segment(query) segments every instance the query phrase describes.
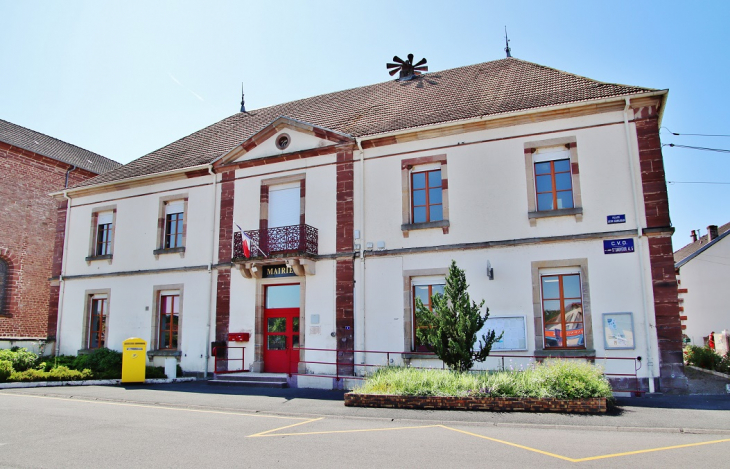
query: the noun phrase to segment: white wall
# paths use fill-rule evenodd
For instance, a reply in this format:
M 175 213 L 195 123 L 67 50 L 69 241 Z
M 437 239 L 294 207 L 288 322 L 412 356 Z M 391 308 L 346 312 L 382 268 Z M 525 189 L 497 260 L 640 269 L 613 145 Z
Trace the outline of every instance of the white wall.
M 687 289 L 687 293 L 679 295 L 683 300 L 684 312 L 680 314 L 688 317 L 684 323 L 687 327 L 684 332 L 691 340 L 694 345 L 704 346 L 703 338 L 714 332 L 719 333 L 726 329 L 730 330 L 730 272 L 730 236 L 726 236 L 715 244 L 680 268 L 680 289 Z

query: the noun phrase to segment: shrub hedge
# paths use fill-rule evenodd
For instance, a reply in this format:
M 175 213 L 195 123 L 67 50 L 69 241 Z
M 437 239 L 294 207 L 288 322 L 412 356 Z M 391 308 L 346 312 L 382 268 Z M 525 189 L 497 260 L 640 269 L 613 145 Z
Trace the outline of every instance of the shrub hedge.
M 39 357 L 35 354 L 23 348 L 16 348 L 0 350 L 0 382 L 11 381 L 20 381 L 24 382 L 35 381 L 55 381 L 101 379 L 120 379 L 122 371 L 122 353 L 105 348 L 97 349 L 87 354 L 73 356 Z M 167 378 L 163 367 L 146 367 L 146 379 L 163 379 Z M 178 365 L 177 374 L 182 376 L 182 371 Z

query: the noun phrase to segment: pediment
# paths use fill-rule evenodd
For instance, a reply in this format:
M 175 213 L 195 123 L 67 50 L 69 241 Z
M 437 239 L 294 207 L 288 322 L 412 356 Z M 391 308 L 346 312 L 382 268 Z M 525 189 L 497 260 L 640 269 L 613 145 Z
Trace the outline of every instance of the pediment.
M 333 146 L 344 143 L 354 141 L 353 137 L 286 117 L 280 117 L 257 133 L 234 148 L 216 162 L 217 166 L 251 160 L 277 156 Z

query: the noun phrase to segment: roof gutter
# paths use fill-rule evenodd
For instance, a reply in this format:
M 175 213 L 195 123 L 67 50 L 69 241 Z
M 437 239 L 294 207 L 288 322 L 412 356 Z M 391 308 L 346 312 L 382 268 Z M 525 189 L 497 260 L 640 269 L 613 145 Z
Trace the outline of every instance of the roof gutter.
M 102 188 L 116 185 L 123 182 L 125 183 L 148 180 L 169 175 L 184 173 L 201 169 L 208 169 L 211 165 L 206 163 L 198 165 L 161 172 L 138 176 L 85 186 L 73 188 L 67 190 L 51 193 L 50 196 L 57 197 L 63 196 L 69 198 L 73 192 L 81 192 L 91 188 Z
M 533 108 L 525 110 L 495 114 L 460 120 L 455 120 L 434 124 L 387 132 L 372 134 L 360 137 L 360 141 L 365 141 L 390 136 L 394 136 L 412 133 L 415 131 L 425 131 L 461 124 L 467 124 L 477 122 L 500 119 L 505 117 L 509 117 L 533 114 L 539 112 L 566 109 L 580 105 L 600 104 L 611 102 L 622 102 L 628 99 L 641 98 L 668 95 L 668 89 L 655 91 L 616 96 L 594 100 L 580 101 L 557 105 Z M 663 105 L 660 114 L 660 124 L 663 113 Z

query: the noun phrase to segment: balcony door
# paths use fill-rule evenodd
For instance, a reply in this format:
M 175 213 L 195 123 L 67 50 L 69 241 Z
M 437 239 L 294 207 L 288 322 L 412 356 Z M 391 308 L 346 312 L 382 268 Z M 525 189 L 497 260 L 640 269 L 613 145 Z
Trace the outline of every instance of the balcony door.
M 296 373 L 299 361 L 300 313 L 300 284 L 289 284 L 287 285 L 270 285 L 265 287 L 264 334 L 264 371 L 272 373 Z
M 273 228 L 300 224 L 300 214 L 301 210 L 300 195 L 300 182 L 271 186 L 269 190 L 268 227 Z

